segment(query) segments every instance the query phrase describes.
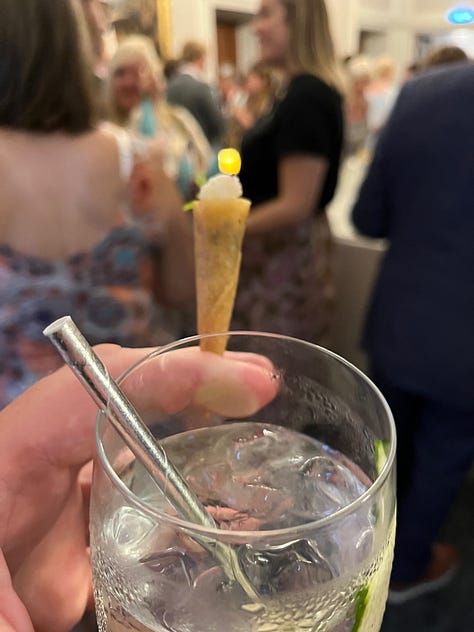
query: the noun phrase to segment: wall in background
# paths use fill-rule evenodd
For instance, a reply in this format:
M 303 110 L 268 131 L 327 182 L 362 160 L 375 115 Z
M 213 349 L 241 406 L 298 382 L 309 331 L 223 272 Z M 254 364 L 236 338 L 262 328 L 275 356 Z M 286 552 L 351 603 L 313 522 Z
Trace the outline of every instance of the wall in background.
M 221 11 L 243 15 L 247 15 L 249 22 L 258 8 L 258 0 L 171 0 L 173 52 L 177 55 L 185 41 L 191 39 L 201 41 L 208 46 L 207 72 L 210 78 L 216 78 L 218 71 L 216 13 Z M 237 56 L 243 71 L 252 63 L 259 53 L 252 35 L 250 27 L 244 28 L 239 24 L 237 36 Z
M 341 57 L 358 52 L 361 32 L 374 34 L 373 45 L 377 50 L 383 46 L 388 54 L 394 57 L 401 69 L 410 64 L 416 56 L 418 35 L 430 33 L 445 33 L 452 29 L 446 21 L 447 11 L 457 4 L 452 0 L 326 0 L 338 51 Z M 178 53 L 184 41 L 191 39 L 197 39 L 207 44 L 209 49 L 208 72 L 210 78 L 217 76 L 218 65 L 217 56 L 216 11 L 223 11 L 251 17 L 258 8 L 259 0 L 171 0 L 172 42 L 173 53 Z M 237 42 L 237 54 L 239 68 L 244 71 L 258 56 L 258 48 L 251 32 L 249 23 L 238 25 Z M 474 34 L 474 27 L 469 27 L 468 31 Z M 474 4 L 468 1 L 464 4 Z

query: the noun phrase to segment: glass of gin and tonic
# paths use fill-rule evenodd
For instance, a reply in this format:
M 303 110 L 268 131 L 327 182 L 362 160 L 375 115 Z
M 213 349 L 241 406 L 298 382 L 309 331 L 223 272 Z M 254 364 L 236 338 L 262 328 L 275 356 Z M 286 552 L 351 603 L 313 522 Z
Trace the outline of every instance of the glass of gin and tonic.
M 178 349 L 198 346 L 201 337 L 190 338 L 158 349 L 130 368 L 118 382 L 217 524 L 213 529 L 182 520 L 103 415 L 99 415 L 97 430 L 98 455 L 92 488 L 91 540 L 96 608 L 100 632 L 300 632 L 376 632 L 380 628 L 387 594 L 393 551 L 395 524 L 395 430 L 391 412 L 377 388 L 360 371 L 336 355 L 313 344 L 273 334 L 237 332 L 228 334 L 227 351 L 256 353 L 270 360 L 279 384 L 277 398 L 249 418 L 239 419 L 219 417 L 202 408 L 190 407 L 170 416 L 151 407 L 149 398 L 134 397 L 135 386 L 140 383 L 142 373 Z M 212 552 L 216 542 L 231 548 L 251 593 L 238 581 L 233 581 Z

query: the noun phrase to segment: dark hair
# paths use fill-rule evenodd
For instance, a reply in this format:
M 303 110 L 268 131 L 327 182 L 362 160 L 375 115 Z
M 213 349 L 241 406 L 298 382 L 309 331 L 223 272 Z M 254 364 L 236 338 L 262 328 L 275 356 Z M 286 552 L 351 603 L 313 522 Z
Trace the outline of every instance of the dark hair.
M 424 63 L 425 67 L 428 68 L 435 66 L 465 61 L 469 59 L 465 51 L 459 47 L 455 46 L 443 46 L 431 52 L 426 59 Z
M 164 69 L 163 69 L 166 80 L 172 79 L 178 72 L 181 64 L 180 60 L 176 59 L 168 59 L 164 64 Z
M 418 62 L 412 62 L 406 69 L 407 72 L 413 74 L 413 75 L 418 73 L 422 68 L 422 65 Z
M 0 0 L 0 126 L 33 132 L 53 132 L 80 133 L 91 129 L 94 117 L 92 75 L 87 63 L 87 38 L 83 21 L 75 0 Z

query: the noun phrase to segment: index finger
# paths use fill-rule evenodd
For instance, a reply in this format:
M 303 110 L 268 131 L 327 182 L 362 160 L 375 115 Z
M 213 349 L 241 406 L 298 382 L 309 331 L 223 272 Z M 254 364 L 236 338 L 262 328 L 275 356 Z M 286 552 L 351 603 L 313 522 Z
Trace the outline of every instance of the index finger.
M 124 390 L 145 409 L 153 408 L 172 414 L 192 404 L 203 406 L 215 413 L 227 416 L 244 417 L 252 414 L 270 402 L 278 392 L 278 383 L 271 364 L 266 358 L 228 354 L 222 357 L 193 348 L 186 348 L 156 356 L 145 363 L 124 382 Z M 68 367 L 63 368 L 39 382 L 3 411 L 2 434 L 12 449 L 24 453 L 26 445 L 42 453 L 49 462 L 58 466 L 80 466 L 92 458 L 95 452 L 94 431 L 97 407 Z M 95 349 L 114 378 L 142 358 L 152 349 L 123 349 L 107 345 Z

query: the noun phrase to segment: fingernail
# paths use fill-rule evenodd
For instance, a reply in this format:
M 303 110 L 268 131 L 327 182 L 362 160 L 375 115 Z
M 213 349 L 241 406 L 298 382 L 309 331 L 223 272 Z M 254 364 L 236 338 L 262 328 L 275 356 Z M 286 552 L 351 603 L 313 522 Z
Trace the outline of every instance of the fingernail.
M 195 402 L 211 411 L 224 416 L 228 416 L 245 417 L 254 413 L 260 408 L 257 398 L 250 388 L 244 384 L 214 381 L 214 382 L 205 384 L 198 388 L 195 397 Z

